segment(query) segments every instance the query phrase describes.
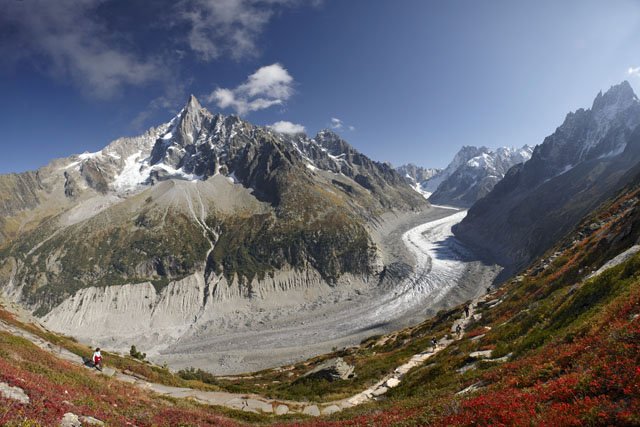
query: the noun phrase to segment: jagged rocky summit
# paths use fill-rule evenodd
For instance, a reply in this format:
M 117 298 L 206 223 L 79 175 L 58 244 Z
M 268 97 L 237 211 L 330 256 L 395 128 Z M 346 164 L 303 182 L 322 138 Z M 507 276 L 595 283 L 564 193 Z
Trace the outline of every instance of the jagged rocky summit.
M 576 225 L 577 221 L 625 185 L 631 178 L 640 161 L 640 102 L 627 81 L 597 95 L 590 109 L 580 109 L 567 115 L 562 125 L 533 150 L 531 159 L 510 169 L 504 179 L 470 209 L 466 218 L 454 228 L 457 237 L 480 250 L 493 260 L 513 269 L 523 266 L 542 253 L 554 242 Z

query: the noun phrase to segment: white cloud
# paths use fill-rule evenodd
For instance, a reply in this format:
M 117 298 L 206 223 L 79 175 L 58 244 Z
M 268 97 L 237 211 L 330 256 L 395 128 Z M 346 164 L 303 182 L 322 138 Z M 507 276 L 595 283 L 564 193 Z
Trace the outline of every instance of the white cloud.
M 0 26 L 12 29 L 13 45 L 20 46 L 22 58 L 46 59 L 45 69 L 61 79 L 70 79 L 88 93 L 95 96 L 105 98 L 110 97 L 127 85 L 141 85 L 161 78 L 163 74 L 159 59 L 152 58 L 139 58 L 124 49 L 117 46 L 115 36 L 96 19 L 96 8 L 104 1 L 100 0 L 55 0 L 3 1 L 3 12 L 0 16 Z
M 199 54 L 200 58 L 206 61 L 212 60 L 224 55 L 228 55 L 235 59 L 257 55 L 256 41 L 274 14 L 284 7 L 300 4 L 303 0 L 182 0 L 182 16 L 190 25 L 190 30 L 188 34 L 188 43 L 191 49 Z
M 277 63 L 271 65 L 262 67 L 248 77 L 246 81 L 234 89 L 220 88 L 215 89 L 206 99 L 208 103 L 215 102 L 218 107 L 223 109 L 228 108 L 234 109 L 237 113 L 242 115 L 252 111 L 262 110 L 275 105 L 281 105 L 293 95 L 293 85 L 294 81 L 292 77 L 283 66 Z
M 338 118 L 332 117 L 330 120 L 330 127 L 335 130 L 341 130 L 346 129 L 350 131 L 355 131 L 355 127 L 351 125 L 346 125 L 342 120 Z
M 276 63 L 271 65 L 262 67 L 253 74 L 249 76 L 248 81 L 238 88 L 240 91 L 245 92 L 250 96 L 265 95 L 270 97 L 287 99 L 291 96 L 293 79 L 286 70 L 280 64 Z
M 288 134 L 292 134 L 301 133 L 305 131 L 305 127 L 303 125 L 297 124 L 287 121 L 279 121 L 267 126 L 277 132 Z
M 628 75 L 639 77 L 640 77 L 640 67 L 629 67 L 627 71 Z

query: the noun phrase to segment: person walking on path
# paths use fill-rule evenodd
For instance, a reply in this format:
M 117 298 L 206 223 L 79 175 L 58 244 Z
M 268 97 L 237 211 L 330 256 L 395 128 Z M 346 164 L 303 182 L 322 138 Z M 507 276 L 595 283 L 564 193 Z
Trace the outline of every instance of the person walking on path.
M 470 307 L 469 305 L 465 305 L 464 309 L 465 313 L 465 317 L 467 317 L 468 319 L 470 312 Z
M 456 332 L 458 336 L 459 338 L 462 332 L 462 328 L 460 324 L 459 323 L 456 327 Z
M 93 354 L 92 359 L 94 367 L 100 371 L 102 371 L 102 358 L 100 350 L 100 348 L 96 348 L 96 349 Z

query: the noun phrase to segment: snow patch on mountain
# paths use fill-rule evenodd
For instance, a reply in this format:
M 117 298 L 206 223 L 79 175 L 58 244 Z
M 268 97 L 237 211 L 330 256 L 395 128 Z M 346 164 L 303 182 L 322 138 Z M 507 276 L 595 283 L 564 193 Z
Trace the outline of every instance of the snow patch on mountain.
M 139 151 L 131 155 L 126 159 L 124 167 L 120 174 L 116 176 L 113 182 L 113 187 L 118 191 L 128 191 L 136 188 L 149 178 L 148 158 L 144 158 L 142 151 Z

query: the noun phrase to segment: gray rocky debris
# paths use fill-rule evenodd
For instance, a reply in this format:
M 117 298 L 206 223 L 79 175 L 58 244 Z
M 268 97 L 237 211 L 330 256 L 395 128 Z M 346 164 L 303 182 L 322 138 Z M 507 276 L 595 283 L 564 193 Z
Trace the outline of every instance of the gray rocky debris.
M 84 425 L 89 425 L 104 426 L 105 424 L 104 422 L 90 416 L 80 416 L 79 418 L 83 426 Z
M 305 407 L 303 411 L 303 414 L 307 415 L 316 416 L 320 416 L 320 411 L 317 405 L 311 405 L 306 407 Z
M 61 420 L 59 424 L 59 427 L 80 427 L 83 425 L 82 424 L 78 415 L 74 414 L 75 413 L 67 412 L 69 413 L 65 413 Z
M 11 386 L 8 384 L 0 381 L 0 395 L 6 398 L 16 400 L 21 403 L 25 404 L 29 404 L 30 400 L 29 396 L 20 388 Z

